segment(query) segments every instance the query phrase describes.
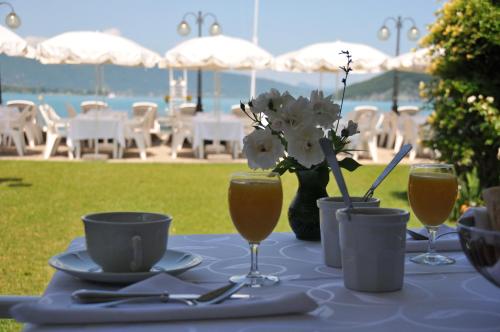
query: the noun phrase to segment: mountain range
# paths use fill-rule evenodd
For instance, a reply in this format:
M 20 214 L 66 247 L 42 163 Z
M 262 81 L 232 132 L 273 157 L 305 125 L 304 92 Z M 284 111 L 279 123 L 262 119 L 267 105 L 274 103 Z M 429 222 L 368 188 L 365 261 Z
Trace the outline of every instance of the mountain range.
M 0 56 L 1 75 L 3 91 L 34 93 L 60 93 L 95 94 L 96 66 L 90 65 L 44 65 L 35 60 L 23 58 Z M 103 65 L 104 90 L 119 95 L 163 96 L 168 94 L 168 71 L 164 69 L 154 68 L 123 67 L 111 65 Z M 347 99 L 391 100 L 392 92 L 393 73 L 389 72 L 365 81 L 349 85 L 345 95 Z M 241 74 L 220 72 L 221 92 L 223 97 L 238 97 L 248 95 L 250 80 L 249 76 Z M 305 84 L 293 85 L 268 79 L 257 78 L 257 94 L 273 88 L 283 91 L 288 91 L 294 95 L 309 95 L 310 91 L 316 88 Z M 400 73 L 400 93 L 401 99 L 418 99 L 418 85 L 420 81 L 428 82 L 431 76 L 423 74 Z M 202 82 L 204 94 L 209 95 L 213 93 L 214 83 L 214 75 L 212 71 L 203 72 Z M 196 71 L 188 71 L 188 89 L 193 95 L 196 91 Z M 181 75 L 179 71 L 176 76 Z

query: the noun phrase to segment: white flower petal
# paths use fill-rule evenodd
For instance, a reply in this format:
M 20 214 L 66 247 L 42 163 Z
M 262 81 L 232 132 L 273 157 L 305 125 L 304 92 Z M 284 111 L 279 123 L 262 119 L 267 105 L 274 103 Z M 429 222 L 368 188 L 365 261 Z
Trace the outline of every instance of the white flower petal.
M 270 129 L 268 128 L 262 130 L 255 130 L 250 134 L 244 138 L 243 154 L 247 157 L 249 167 L 253 169 L 259 169 L 257 168 L 268 169 L 274 167 L 278 161 L 284 154 L 284 148 L 279 138 L 273 135 Z
M 310 126 L 309 127 L 305 127 L 295 131 L 290 131 L 286 137 L 288 144 L 288 154 L 304 167 L 309 168 L 314 165 L 321 163 L 324 159 L 324 155 L 319 144 L 319 139 L 324 136 L 323 130 Z

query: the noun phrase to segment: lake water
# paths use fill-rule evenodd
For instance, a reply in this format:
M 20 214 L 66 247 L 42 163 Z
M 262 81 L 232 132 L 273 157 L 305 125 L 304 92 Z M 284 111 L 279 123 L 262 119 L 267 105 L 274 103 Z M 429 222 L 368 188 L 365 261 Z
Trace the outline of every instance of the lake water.
M 94 96 L 84 95 L 45 94 L 42 99 L 52 106 L 60 116 L 67 117 L 66 104 L 71 104 L 78 112 L 80 109 L 80 102 L 87 100 L 95 100 Z M 154 97 L 140 96 L 128 97 L 118 96 L 114 98 L 103 98 L 112 109 L 119 110 L 131 113 L 132 103 L 140 101 L 150 101 L 159 104 L 159 115 L 165 115 L 168 110 L 168 105 L 164 102 L 162 97 Z M 377 107 L 382 111 L 390 111 L 392 103 L 391 101 L 363 101 L 358 100 L 354 101 L 348 100 L 344 102 L 343 113 L 344 115 L 352 111 L 356 106 L 365 105 L 372 105 Z M 39 104 L 39 96 L 34 94 L 14 93 L 3 93 L 3 98 L 4 102 L 11 100 L 19 99 L 29 100 Z M 230 112 L 232 105 L 239 104 L 240 100 L 236 98 L 220 98 L 220 105 L 222 112 Z M 213 109 L 214 99 L 209 97 L 203 99 L 203 108 L 208 111 Z M 415 102 L 400 102 L 400 106 L 413 105 L 418 106 L 422 106 L 422 101 Z

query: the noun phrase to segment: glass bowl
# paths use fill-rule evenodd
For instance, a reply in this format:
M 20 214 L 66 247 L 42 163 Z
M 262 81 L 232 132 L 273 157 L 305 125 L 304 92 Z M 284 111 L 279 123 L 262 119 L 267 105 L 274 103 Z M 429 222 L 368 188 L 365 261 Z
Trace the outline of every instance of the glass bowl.
M 469 261 L 481 275 L 498 287 L 500 287 L 500 232 L 475 227 L 475 219 L 471 216 L 459 220 L 457 230 L 458 228 L 459 237 L 462 248 Z

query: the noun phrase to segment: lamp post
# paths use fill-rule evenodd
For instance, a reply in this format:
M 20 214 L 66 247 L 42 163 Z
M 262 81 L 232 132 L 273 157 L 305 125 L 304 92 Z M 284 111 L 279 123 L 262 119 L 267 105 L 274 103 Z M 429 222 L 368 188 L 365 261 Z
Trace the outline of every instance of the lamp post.
M 413 19 L 409 17 L 403 18 L 399 15 L 397 18 L 391 17 L 386 18 L 382 26 L 378 32 L 378 38 L 383 41 L 387 40 L 390 36 L 390 31 L 386 24 L 388 21 L 392 21 L 395 23 L 396 31 L 396 49 L 395 56 L 398 56 L 400 53 L 400 33 L 404 23 L 407 21 L 411 22 L 412 26 L 407 33 L 408 40 L 415 41 L 419 38 L 420 33 Z M 399 74 L 397 70 L 394 70 L 393 90 L 392 105 L 392 111 L 398 113 L 398 104 L 399 82 Z
M 197 13 L 191 12 L 185 13 L 182 20 L 179 24 L 177 28 L 177 32 L 182 36 L 186 36 L 190 33 L 191 29 L 186 19 L 190 16 L 194 18 L 196 23 L 198 27 L 198 37 L 202 37 L 202 27 L 207 17 L 211 17 L 214 21 L 210 27 L 209 31 L 210 35 L 214 36 L 220 34 L 222 30 L 219 24 L 215 15 L 211 13 L 203 13 L 199 10 Z M 203 109 L 202 104 L 202 75 L 201 70 L 202 69 L 198 68 L 197 77 L 197 100 L 196 111 L 200 113 Z
M 16 14 L 12 5 L 8 2 L 2 2 L 4 1 L 0 2 L 0 6 L 3 5 L 10 7 L 10 12 L 6 15 L 5 19 L 5 23 L 9 28 L 14 29 L 18 28 L 21 24 L 21 20 L 17 14 Z M 2 103 L 3 105 L 1 85 L 2 87 L 1 80 L 1 74 L 0 77 L 0 106 Z

